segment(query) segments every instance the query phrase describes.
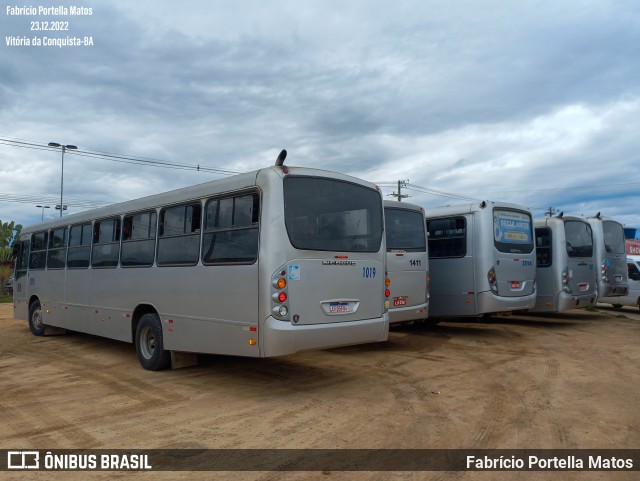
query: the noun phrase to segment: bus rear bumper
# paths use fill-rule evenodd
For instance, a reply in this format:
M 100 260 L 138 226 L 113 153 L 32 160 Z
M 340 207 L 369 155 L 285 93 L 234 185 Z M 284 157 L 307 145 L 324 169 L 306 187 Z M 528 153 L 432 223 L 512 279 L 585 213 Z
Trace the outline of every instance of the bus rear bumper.
M 496 296 L 491 292 L 482 292 L 477 295 L 478 305 L 478 314 L 484 314 L 502 312 L 508 312 L 512 311 L 533 309 L 536 304 L 536 296 L 535 292 L 527 296 L 515 297 Z
M 428 317 L 428 303 L 389 309 L 389 321 L 391 324 L 401 322 L 424 319 Z
M 552 295 L 544 296 L 538 296 L 535 307 L 530 312 L 560 312 L 571 309 L 582 308 L 595 305 L 596 301 L 596 294 L 594 293 L 577 296 L 562 292 L 558 294 L 556 300 Z
M 578 295 L 572 295 L 562 292 L 558 296 L 557 311 L 559 312 L 571 309 L 578 308 L 582 308 L 595 305 L 597 298 L 595 292 L 590 294 L 577 296 Z
M 389 326 L 389 317 L 386 312 L 383 317 L 363 320 L 337 323 L 294 325 L 289 322 L 277 320 L 270 316 L 265 322 L 262 331 L 262 348 L 261 357 L 269 357 L 287 355 L 302 351 L 324 349 L 367 343 L 387 341 Z
M 624 296 L 628 295 L 629 291 L 628 285 L 608 285 L 602 286 L 601 284 L 600 289 L 598 294 L 598 298 L 620 296 Z

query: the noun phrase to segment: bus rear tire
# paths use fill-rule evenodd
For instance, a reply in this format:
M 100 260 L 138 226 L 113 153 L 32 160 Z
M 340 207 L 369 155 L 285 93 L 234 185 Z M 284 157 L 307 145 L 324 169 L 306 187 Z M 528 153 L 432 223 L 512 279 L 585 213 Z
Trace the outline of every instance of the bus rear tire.
M 153 371 L 166 369 L 169 365 L 171 360 L 169 351 L 165 351 L 163 345 L 163 338 L 161 321 L 158 315 L 154 313 L 147 313 L 141 317 L 136 330 L 135 340 L 137 357 L 143 368 L 147 370 Z
M 39 300 L 35 300 L 30 304 L 29 309 L 28 322 L 30 330 L 34 336 L 44 336 L 45 332 L 45 326 L 43 322 L 42 313 L 42 309 Z

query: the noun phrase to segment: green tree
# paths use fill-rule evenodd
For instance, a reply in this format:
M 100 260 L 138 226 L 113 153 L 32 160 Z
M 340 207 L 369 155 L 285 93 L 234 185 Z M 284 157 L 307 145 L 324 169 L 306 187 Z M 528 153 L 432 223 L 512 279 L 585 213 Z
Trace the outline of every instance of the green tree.
M 3 223 L 0 219 L 0 261 L 4 262 L 9 261 L 13 258 L 12 250 L 14 242 L 18 239 L 23 226 L 12 221 Z

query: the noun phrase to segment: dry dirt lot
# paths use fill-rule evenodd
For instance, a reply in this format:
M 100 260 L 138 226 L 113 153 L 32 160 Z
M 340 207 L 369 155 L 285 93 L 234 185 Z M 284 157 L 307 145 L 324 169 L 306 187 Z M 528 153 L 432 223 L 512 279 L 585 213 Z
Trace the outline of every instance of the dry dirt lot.
M 619 311 L 603 308 L 597 312 L 575 311 L 553 316 L 535 317 L 516 315 L 469 321 L 456 320 L 435 325 L 402 326 L 392 329 L 387 343 L 304 353 L 276 359 L 252 359 L 202 355 L 200 366 L 153 373 L 140 368 L 132 345 L 76 333 L 40 338 L 31 335 L 25 321 L 13 320 L 10 303 L 0 305 L 0 449 L 163 448 L 640 448 L 640 315 L 631 308 Z M 191 473 L 179 472 L 23 473 L 3 472 L 0 479 L 171 479 L 278 480 L 479 479 L 483 480 L 542 479 L 639 479 L 640 473 L 512 472 L 281 472 Z

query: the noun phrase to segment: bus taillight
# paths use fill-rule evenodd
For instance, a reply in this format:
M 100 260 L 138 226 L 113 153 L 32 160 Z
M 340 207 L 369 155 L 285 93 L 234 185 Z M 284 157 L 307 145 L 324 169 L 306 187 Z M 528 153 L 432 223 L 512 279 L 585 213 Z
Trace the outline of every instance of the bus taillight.
M 287 282 L 285 277 L 286 273 L 286 269 L 280 269 L 273 274 L 271 283 L 273 288 L 271 293 L 272 303 L 272 313 L 275 318 L 282 320 L 289 320 L 289 311 L 288 307 L 285 303 L 288 301 Z
M 561 276 L 561 278 L 562 290 L 567 293 L 571 293 L 571 289 L 569 285 L 570 274 L 568 266 L 565 266 L 562 271 Z
M 493 267 L 488 271 L 487 276 L 488 280 L 491 291 L 497 294 L 498 290 L 497 280 L 496 275 L 495 268 Z
M 607 276 L 608 274 L 607 265 L 606 261 L 601 264 L 601 271 L 602 281 L 604 282 L 608 282 L 608 278 Z

